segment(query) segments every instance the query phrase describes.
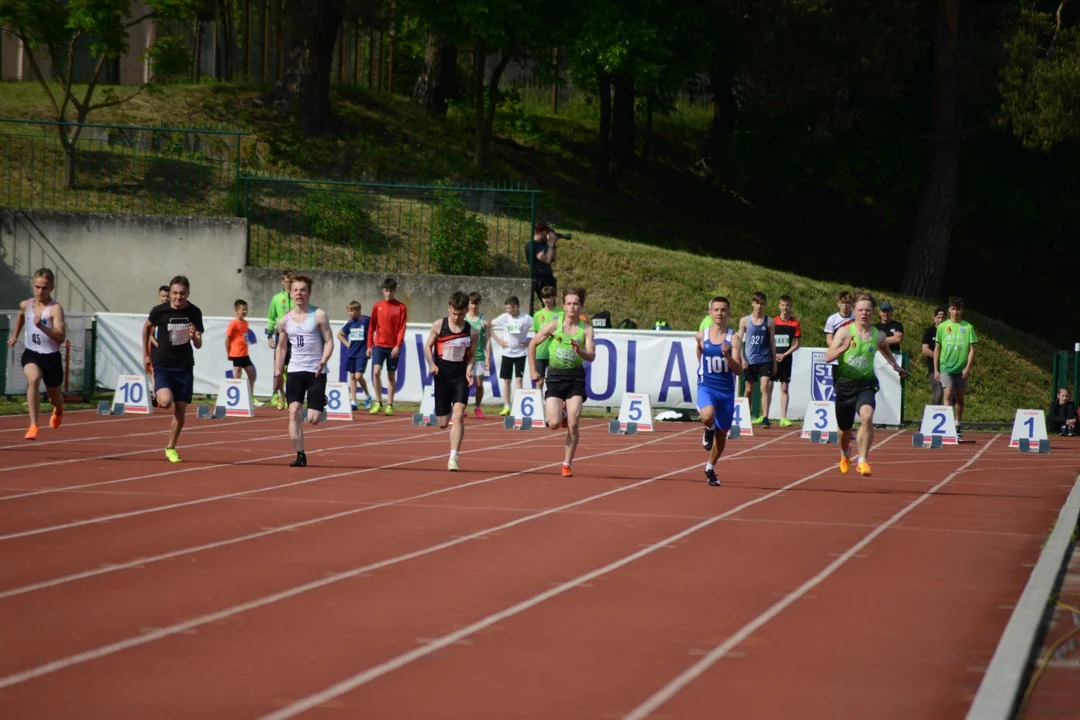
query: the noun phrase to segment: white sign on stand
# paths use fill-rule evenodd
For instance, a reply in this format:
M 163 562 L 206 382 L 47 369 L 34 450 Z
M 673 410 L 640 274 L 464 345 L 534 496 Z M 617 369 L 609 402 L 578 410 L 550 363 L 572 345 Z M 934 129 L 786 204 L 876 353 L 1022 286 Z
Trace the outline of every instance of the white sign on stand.
M 1048 440 L 1044 410 L 1038 409 L 1016 409 L 1009 448 L 1018 448 L 1020 439 L 1027 439 L 1032 446 L 1038 446 L 1040 440 Z
M 223 407 L 226 417 L 254 417 L 254 410 L 248 380 L 244 378 L 224 378 L 219 388 L 214 408 Z
M 647 393 L 623 393 L 622 401 L 618 418 L 620 429 L 625 430 L 628 423 L 635 423 L 639 432 L 650 432 L 654 430 L 653 426 L 651 400 Z
M 119 375 L 111 406 L 114 408 L 118 405 L 122 406 L 124 414 L 148 414 L 152 413 L 149 386 L 145 375 Z

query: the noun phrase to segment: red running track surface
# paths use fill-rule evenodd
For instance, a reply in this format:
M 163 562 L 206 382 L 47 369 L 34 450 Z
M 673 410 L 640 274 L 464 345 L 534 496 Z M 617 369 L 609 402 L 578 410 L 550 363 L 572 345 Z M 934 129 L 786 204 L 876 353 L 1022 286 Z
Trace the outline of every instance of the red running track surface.
M 179 447 L 184 463 L 171 466 L 162 455 L 169 416 L 111 417 L 71 413 L 59 431 L 44 430 L 36 444 L 21 441 L 25 418 L 0 418 L 0 717 L 630 718 L 962 718 L 1075 474 L 1080 447 L 1056 442 L 1050 455 L 1022 455 L 1008 448 L 1008 435 L 971 435 L 975 443 L 933 451 L 912 449 L 909 434 L 878 430 L 871 478 L 838 473 L 835 446 L 813 445 L 777 428 L 731 442 L 718 469 L 725 486 L 711 489 L 703 480 L 699 425 L 675 423 L 635 436 L 609 435 L 604 421 L 585 421 L 573 479 L 559 476 L 564 432 L 503 430 L 500 420 L 468 421 L 460 473 L 446 473 L 447 433 L 413 426 L 409 417 L 369 416 L 308 430 L 309 468 L 286 467 L 293 456 L 283 413 L 261 409 L 253 420 L 189 421 Z

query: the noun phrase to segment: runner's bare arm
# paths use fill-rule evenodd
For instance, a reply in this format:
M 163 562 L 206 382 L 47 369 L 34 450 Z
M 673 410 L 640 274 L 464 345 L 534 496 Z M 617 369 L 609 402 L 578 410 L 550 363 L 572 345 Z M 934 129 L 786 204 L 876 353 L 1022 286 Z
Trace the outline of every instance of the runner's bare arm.
M 333 333 L 329 321 L 328 316 L 324 310 L 318 309 L 315 315 L 316 323 L 320 331 L 323 342 L 323 354 L 317 369 L 317 375 L 325 370 L 332 355 L 334 350 Z
M 591 325 L 584 326 L 584 351 L 580 348 L 576 348 L 578 355 L 586 361 L 591 362 L 595 360 L 595 346 L 594 331 Z
M 424 345 L 424 355 L 428 365 L 429 371 L 433 374 L 438 374 L 438 366 L 434 357 L 434 348 L 438 338 L 438 334 L 441 328 L 441 321 L 435 321 L 432 325 Z
M 825 362 L 831 362 L 844 354 L 850 345 L 850 331 L 851 325 L 846 325 L 838 330 L 832 337 L 832 340 L 825 355 Z
M 470 329 L 470 344 L 466 351 L 466 378 L 469 386 L 473 385 L 473 375 L 475 360 L 475 349 L 479 341 L 479 335 L 475 328 Z
M 276 345 L 275 354 L 274 377 L 282 376 L 286 350 L 289 343 L 289 339 L 287 333 L 284 328 L 284 318 L 277 320 L 276 334 L 278 339 Z
M 531 370 L 532 382 L 536 383 L 540 381 L 540 376 L 536 368 L 536 354 L 538 345 L 553 335 L 560 321 L 557 319 L 548 323 L 539 330 L 534 336 L 530 342 L 528 348 L 528 363 Z
M 36 328 L 58 344 L 63 344 L 66 338 L 65 318 L 62 306 L 58 303 L 53 306 L 53 327 L 46 327 L 42 325 L 39 317 Z
M 9 347 L 13 347 L 17 344 L 19 335 L 23 330 L 25 319 L 25 311 L 26 301 L 20 302 L 20 310 L 16 317 L 15 325 L 12 334 L 7 343 Z
M 729 370 L 737 375 L 741 374 L 744 368 L 743 363 L 743 357 L 741 351 L 742 338 L 737 334 L 733 334 L 729 349 L 726 358 L 728 364 Z
M 879 335 L 879 340 L 877 349 L 881 354 L 898 374 L 902 378 L 907 375 L 907 371 L 898 365 L 886 337 L 883 333 Z

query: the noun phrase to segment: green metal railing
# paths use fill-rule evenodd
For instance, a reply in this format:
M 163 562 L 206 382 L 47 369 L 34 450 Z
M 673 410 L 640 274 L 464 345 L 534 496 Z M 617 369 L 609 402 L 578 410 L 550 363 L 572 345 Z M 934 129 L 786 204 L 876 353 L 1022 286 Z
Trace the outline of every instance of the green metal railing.
M 1062 350 L 1053 355 L 1052 366 L 1052 382 L 1050 390 L 1051 404 L 1056 401 L 1056 396 L 1058 389 L 1063 387 L 1070 388 L 1074 398 L 1080 396 L 1080 350 L 1071 351 Z
M 536 213 L 538 191 L 515 185 L 415 185 L 245 176 L 240 178 L 241 214 L 249 219 L 249 261 L 252 265 L 340 271 L 463 275 L 528 276 L 523 246 L 531 239 Z
M 7 161 L 0 170 L 0 204 L 10 208 L 139 214 L 230 216 L 238 213 L 237 180 L 240 174 L 241 143 L 245 133 L 227 129 L 202 129 L 117 125 L 10 119 L 0 119 L 0 156 Z M 64 138 L 76 138 L 65 146 Z
M 248 262 L 253 265 L 311 270 L 463 275 L 528 276 L 523 246 L 532 238 L 539 192 L 516 184 L 407 184 L 261 176 L 244 167 L 244 132 L 227 129 L 201 129 L 0 119 L 0 155 L 8 160 L 0 170 L 0 206 L 14 209 L 112 213 L 243 217 L 249 220 Z

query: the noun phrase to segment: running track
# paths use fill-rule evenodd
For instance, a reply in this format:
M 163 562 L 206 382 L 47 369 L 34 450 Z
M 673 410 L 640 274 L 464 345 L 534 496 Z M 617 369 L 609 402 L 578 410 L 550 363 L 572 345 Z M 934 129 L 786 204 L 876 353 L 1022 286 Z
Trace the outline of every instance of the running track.
M 311 718 L 962 718 L 1077 470 L 1080 450 L 1057 441 L 1050 456 L 1023 456 L 1008 447 L 1008 435 L 976 435 L 976 443 L 937 451 L 913 450 L 909 434 L 878 430 L 872 478 L 838 474 L 835 447 L 813 446 L 778 428 L 728 445 L 718 490 L 704 484 L 699 425 L 675 423 L 638 436 L 609 436 L 605 421 L 586 421 L 573 479 L 559 477 L 563 433 L 505 431 L 499 420 L 469 421 L 460 473 L 445 472 L 447 433 L 412 426 L 410 417 L 364 416 L 354 423 L 326 423 L 308 434 L 309 468 L 293 470 L 284 414 L 262 409 L 254 420 L 188 421 L 176 466 L 162 458 L 168 416 L 107 418 L 73 411 L 59 431 L 43 430 L 38 443 L 23 442 L 24 416 L 0 420 L 0 717 Z

